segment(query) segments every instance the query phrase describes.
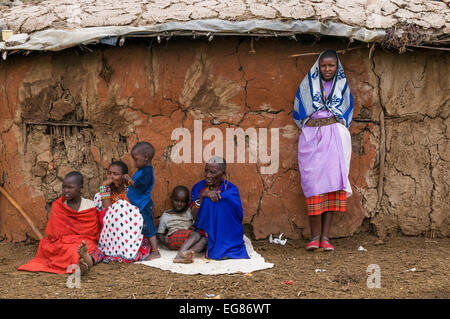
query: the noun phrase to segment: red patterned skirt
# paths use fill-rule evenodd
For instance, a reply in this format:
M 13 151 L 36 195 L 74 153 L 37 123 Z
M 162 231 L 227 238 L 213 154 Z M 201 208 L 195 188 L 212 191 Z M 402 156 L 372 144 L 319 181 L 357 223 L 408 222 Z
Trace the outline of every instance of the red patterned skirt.
M 330 211 L 339 212 L 346 212 L 346 192 L 342 190 L 336 191 L 317 195 L 307 198 L 307 211 L 309 216 L 321 215 L 322 213 Z
M 171 234 L 168 238 L 168 243 L 171 248 L 175 249 L 179 249 L 187 239 L 189 235 L 192 230 L 186 229 L 184 230 L 178 230 Z
M 109 256 L 105 255 L 102 251 L 97 248 L 90 255 L 93 261 L 94 265 L 101 262 L 105 263 L 109 263 L 112 261 L 127 263 L 131 263 L 140 261 L 144 260 L 148 256 L 149 256 L 151 252 L 151 248 L 150 243 L 148 237 L 144 237 L 141 245 L 135 258 L 133 259 L 128 259 L 120 257 L 113 256 Z

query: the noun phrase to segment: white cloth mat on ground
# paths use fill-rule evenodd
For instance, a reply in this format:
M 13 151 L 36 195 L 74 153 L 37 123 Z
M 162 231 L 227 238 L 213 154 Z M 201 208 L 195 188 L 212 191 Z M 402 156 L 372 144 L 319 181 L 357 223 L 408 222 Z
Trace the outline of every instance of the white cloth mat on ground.
M 236 273 L 248 273 L 259 270 L 271 268 L 275 265 L 274 264 L 265 262 L 264 258 L 254 250 L 250 240 L 245 235 L 244 238 L 245 245 L 250 259 L 234 259 L 218 260 L 206 259 L 204 256 L 204 252 L 196 254 L 193 264 L 187 264 L 173 263 L 173 260 L 178 252 L 174 250 L 169 250 L 163 247 L 160 247 L 161 258 L 156 259 L 149 261 L 143 261 L 138 263 L 164 270 L 168 270 L 172 272 L 183 274 L 197 274 L 214 275 Z

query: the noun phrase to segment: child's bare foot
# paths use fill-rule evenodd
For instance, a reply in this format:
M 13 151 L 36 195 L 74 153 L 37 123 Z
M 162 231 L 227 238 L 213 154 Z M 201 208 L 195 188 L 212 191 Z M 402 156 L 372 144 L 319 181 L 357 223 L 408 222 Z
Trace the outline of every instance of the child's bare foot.
M 161 254 L 160 256 L 159 250 L 155 250 L 157 251 L 152 251 L 144 260 L 144 261 L 148 261 L 156 259 L 161 257 Z
M 88 265 L 84 260 L 83 258 L 80 258 L 78 264 L 78 265 L 80 269 L 81 275 L 84 275 L 88 273 L 89 269 Z
M 88 272 L 89 268 L 93 267 L 93 261 L 91 257 L 88 252 L 88 248 L 85 241 L 82 241 L 81 245 L 79 246 L 77 250 L 80 257 L 79 262 L 78 264 L 81 270 L 82 275 Z
M 188 258 L 193 262 L 194 261 L 195 253 L 194 251 L 190 250 L 189 250 L 185 252 L 185 254 L 187 257 Z
M 195 252 L 191 250 L 187 250 L 189 251 L 179 252 L 177 255 L 174 259 L 173 262 L 176 263 L 193 263 L 194 261 Z

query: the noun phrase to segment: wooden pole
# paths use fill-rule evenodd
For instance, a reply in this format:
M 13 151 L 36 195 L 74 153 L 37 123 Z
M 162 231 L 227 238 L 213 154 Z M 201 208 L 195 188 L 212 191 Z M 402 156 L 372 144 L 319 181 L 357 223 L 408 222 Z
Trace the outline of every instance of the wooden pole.
M 336 53 L 341 53 L 345 54 L 346 52 L 363 48 L 368 48 L 368 45 L 360 45 L 362 46 L 357 46 L 345 49 L 337 50 L 336 49 Z M 293 57 L 308 56 L 315 56 L 320 54 L 322 52 L 308 52 L 310 53 L 306 53 L 289 55 L 289 57 Z
M 385 165 L 386 149 L 385 125 L 385 119 L 383 110 L 381 110 L 380 115 L 380 138 L 379 155 L 379 174 L 378 189 L 378 193 L 377 210 L 381 209 L 383 194 L 384 172 Z
M 8 200 L 21 214 L 25 219 L 32 229 L 37 236 L 40 241 L 43 237 L 32 221 L 22 208 L 19 205 L 9 194 L 4 188 L 0 186 L 0 191 Z

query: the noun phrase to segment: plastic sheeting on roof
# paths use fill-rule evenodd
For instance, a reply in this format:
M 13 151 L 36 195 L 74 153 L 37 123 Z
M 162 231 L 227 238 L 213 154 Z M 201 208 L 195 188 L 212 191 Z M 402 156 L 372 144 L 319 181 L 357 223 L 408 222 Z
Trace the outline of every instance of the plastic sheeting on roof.
M 385 30 L 369 30 L 364 28 L 351 26 L 340 23 L 328 22 L 324 23 L 316 20 L 295 20 L 286 22 L 269 20 L 228 21 L 219 19 L 210 19 L 206 20 L 193 20 L 185 22 L 169 22 L 156 25 L 136 27 L 130 26 L 117 26 L 85 28 L 68 30 L 56 29 L 49 29 L 30 34 L 28 41 L 20 45 L 7 47 L 4 42 L 0 42 L 0 50 L 8 51 L 17 50 L 57 51 L 75 46 L 99 41 L 103 38 L 138 35 L 147 36 L 153 36 L 166 32 L 203 32 L 224 35 L 228 33 L 235 35 L 261 34 L 262 36 L 279 32 L 278 36 L 285 36 L 295 34 L 318 34 L 349 38 L 365 42 L 376 42 L 382 40 L 385 35 Z

